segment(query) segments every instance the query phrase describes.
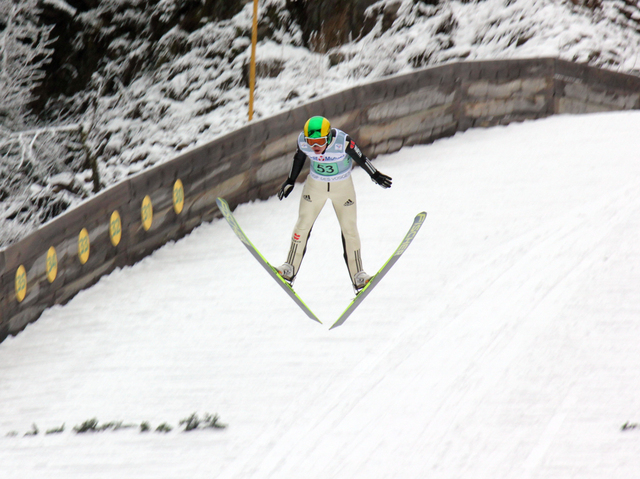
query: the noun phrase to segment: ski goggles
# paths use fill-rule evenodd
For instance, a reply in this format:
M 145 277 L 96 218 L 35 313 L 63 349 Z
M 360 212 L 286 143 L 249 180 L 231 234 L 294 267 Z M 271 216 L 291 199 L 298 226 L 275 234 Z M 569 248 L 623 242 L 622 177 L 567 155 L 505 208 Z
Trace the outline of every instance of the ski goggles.
M 307 143 L 311 146 L 316 146 L 323 147 L 327 145 L 327 137 L 325 136 L 323 137 L 315 138 L 305 137 Z

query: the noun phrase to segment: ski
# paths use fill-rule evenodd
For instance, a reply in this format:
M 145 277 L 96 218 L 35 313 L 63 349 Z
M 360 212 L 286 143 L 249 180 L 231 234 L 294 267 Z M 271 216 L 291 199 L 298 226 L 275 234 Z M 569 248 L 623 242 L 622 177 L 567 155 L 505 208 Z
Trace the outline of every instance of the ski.
M 287 294 L 305 313 L 309 318 L 322 324 L 320 320 L 315 315 L 306 305 L 294 290 L 290 284 L 280 276 L 274 267 L 270 265 L 267 261 L 251 242 L 241 228 L 233 215 L 227 202 L 222 198 L 218 197 L 216 201 L 219 208 L 230 226 L 237 236 L 242 242 L 251 254 L 263 267 L 267 272 L 282 288 Z
M 407 249 L 425 221 L 427 214 L 426 212 L 421 212 L 415 217 L 412 225 L 400 245 L 394 253 L 373 277 L 369 282 L 356 296 L 342 314 L 329 329 L 335 328 L 343 324 L 346 320 L 393 266 Z

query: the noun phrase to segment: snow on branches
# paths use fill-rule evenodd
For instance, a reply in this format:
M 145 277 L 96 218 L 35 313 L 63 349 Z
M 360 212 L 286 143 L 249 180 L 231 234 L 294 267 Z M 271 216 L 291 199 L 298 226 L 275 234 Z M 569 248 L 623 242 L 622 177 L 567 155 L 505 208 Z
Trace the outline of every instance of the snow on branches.
M 44 78 L 44 67 L 49 61 L 52 53 L 50 36 L 51 28 L 39 22 L 38 0 L 1 0 L 0 5 L 0 246 L 10 243 L 66 209 L 88 195 L 87 180 L 91 180 L 92 171 L 87 179 L 77 177 L 86 167 L 85 135 L 80 125 L 39 127 L 30 110 L 34 90 Z
M 85 147 L 85 136 L 81 125 L 74 124 L 61 127 L 48 127 L 12 132 L 4 128 L 0 128 L 0 248 L 18 239 L 87 197 L 92 191 L 93 172 L 87 166 L 88 162 Z
M 52 28 L 38 24 L 38 16 L 40 12 L 37 0 L 3 0 L 0 4 L 0 124 L 7 128 L 15 130 L 23 128 L 27 122 L 29 104 L 32 99 L 32 92 L 37 87 L 44 77 L 43 67 L 48 63 L 52 52 L 50 34 Z

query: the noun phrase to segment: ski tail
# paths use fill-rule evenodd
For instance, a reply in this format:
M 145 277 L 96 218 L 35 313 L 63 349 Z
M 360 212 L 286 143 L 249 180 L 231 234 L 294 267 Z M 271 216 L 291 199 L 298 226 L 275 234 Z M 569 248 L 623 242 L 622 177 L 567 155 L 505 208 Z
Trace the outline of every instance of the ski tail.
M 346 320 L 393 266 L 407 249 L 417 234 L 426 219 L 427 213 L 422 212 L 415 216 L 414 221 L 412 225 L 402 241 L 400 245 L 369 282 L 357 295 L 352 301 L 342 314 L 329 329 L 335 328 L 343 324 Z
M 287 294 L 302 310 L 309 318 L 321 324 L 321 322 L 309 308 L 286 280 L 280 276 L 276 270 L 264 257 L 251 242 L 233 215 L 227 202 L 222 198 L 217 198 L 216 202 L 225 219 L 236 235 L 245 246 L 250 253 Z

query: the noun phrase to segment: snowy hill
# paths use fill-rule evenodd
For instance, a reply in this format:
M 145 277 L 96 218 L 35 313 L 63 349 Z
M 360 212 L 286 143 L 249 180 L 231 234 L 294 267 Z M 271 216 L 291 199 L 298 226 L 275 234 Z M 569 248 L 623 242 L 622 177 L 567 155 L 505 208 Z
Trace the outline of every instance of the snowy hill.
M 168 245 L 134 266 L 116 271 L 66 304 L 47 310 L 37 322 L 0 344 L 0 458 L 3 479 L 55 477 L 90 479 L 122 477 L 150 478 L 400 478 L 549 479 L 575 477 L 590 479 L 635 479 L 640 469 L 640 354 L 640 293 L 640 185 L 640 111 L 579 116 L 562 116 L 465 133 L 377 158 L 378 166 L 395 180 L 391 190 L 378 188 L 361 169 L 354 172 L 364 266 L 370 272 L 388 258 L 416 213 L 426 208 L 430 215 L 408 251 L 350 319 L 338 329 L 327 330 L 351 297 L 350 281 L 343 261 L 339 225 L 328 204 L 319 218 L 295 287 L 325 325 L 310 321 L 262 270 L 223 219 L 201 226 L 184 239 Z M 286 256 L 302 188 L 296 188 L 286 201 L 272 199 L 239 206 L 234 213 L 251 239 L 273 263 Z M 217 413 L 227 429 L 200 428 L 186 433 L 178 421 L 194 413 Z M 77 434 L 73 429 L 94 418 L 108 430 Z M 174 430 L 154 432 L 164 422 Z M 117 423 L 134 426 L 114 430 Z M 152 429 L 142 434 L 143 421 Z
M 52 119 L 65 114 L 68 119 L 88 126 L 87 146 L 97 165 L 97 176 L 83 160 L 72 167 L 56 165 L 49 174 L 35 179 L 25 173 L 23 179 L 2 191 L 0 246 L 21 236 L 51 216 L 93 194 L 95 184 L 108 185 L 247 123 L 248 90 L 246 77 L 252 9 L 248 3 L 224 20 L 192 19 L 189 28 L 178 22 L 153 31 L 153 19 L 174 18 L 177 2 L 165 0 L 141 14 L 136 2 L 103 1 L 84 12 L 61 0 L 47 2 L 86 27 L 73 47 L 84 53 L 96 38 L 108 38 L 104 56 L 82 90 L 48 100 L 45 117 Z M 365 10 L 362 29 L 355 40 L 331 47 L 322 35 L 308 36 L 290 9 L 293 2 L 282 0 L 263 0 L 260 12 L 261 38 L 257 53 L 259 78 L 256 91 L 255 118 L 264 118 L 321 96 L 379 78 L 449 61 L 544 56 L 553 56 L 627 72 L 640 70 L 640 9 L 630 0 L 575 1 L 551 0 L 487 0 L 475 2 L 459 1 L 381 0 Z M 77 148 L 75 154 L 83 158 L 87 149 Z M 144 33 L 140 36 L 130 34 L 134 27 Z M 56 210 L 41 214 L 52 203 Z

